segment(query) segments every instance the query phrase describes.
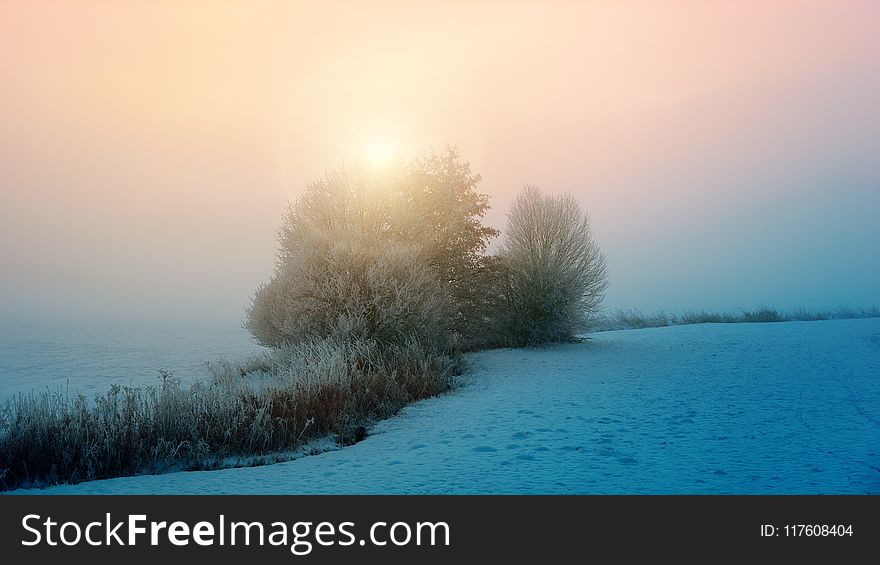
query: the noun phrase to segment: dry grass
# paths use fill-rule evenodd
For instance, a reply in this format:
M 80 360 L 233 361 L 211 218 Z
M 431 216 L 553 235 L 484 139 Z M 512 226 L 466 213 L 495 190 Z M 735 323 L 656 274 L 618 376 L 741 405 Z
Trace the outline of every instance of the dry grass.
M 763 306 L 750 310 L 744 310 L 739 313 L 723 313 L 700 310 L 691 310 L 678 314 L 667 314 L 661 311 L 654 314 L 646 314 L 636 310 L 619 310 L 596 317 L 590 321 L 590 331 L 607 331 L 705 323 L 763 323 L 793 321 L 811 321 L 837 319 L 850 319 L 880 317 L 880 310 L 877 306 L 856 308 L 841 306 L 834 310 L 820 311 L 813 311 L 801 308 L 786 312 L 781 312 L 771 307 Z
M 618 310 L 593 318 L 589 323 L 589 327 L 591 331 L 609 331 L 627 329 L 636 329 L 654 327 L 660 327 L 670 325 L 670 317 L 661 311 L 654 314 L 645 314 L 636 310 Z
M 417 342 L 381 349 L 374 344 L 319 341 L 286 348 L 244 364 L 228 363 L 214 366 L 211 380 L 185 388 L 167 372 L 163 372 L 161 385 L 140 388 L 116 386 L 91 401 L 85 397 L 46 392 L 21 395 L 8 401 L 0 426 L 0 489 L 66 483 L 178 469 L 217 468 L 228 457 L 259 457 L 294 449 L 319 436 L 333 434 L 342 443 L 352 443 L 369 423 L 392 415 L 409 402 L 438 394 L 449 387 L 455 364 L 450 358 L 427 353 Z

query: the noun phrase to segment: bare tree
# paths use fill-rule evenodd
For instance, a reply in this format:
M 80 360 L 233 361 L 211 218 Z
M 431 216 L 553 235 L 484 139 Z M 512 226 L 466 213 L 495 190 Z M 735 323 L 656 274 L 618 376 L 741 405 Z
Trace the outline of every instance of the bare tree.
M 503 295 L 498 331 L 503 332 L 509 345 L 523 345 L 570 339 L 585 328 L 587 319 L 598 311 L 607 285 L 605 258 L 592 236 L 589 216 L 571 195 L 551 196 L 542 194 L 538 187 L 526 186 L 508 209 L 506 237 L 499 254 L 503 269 L 503 280 L 499 286 Z

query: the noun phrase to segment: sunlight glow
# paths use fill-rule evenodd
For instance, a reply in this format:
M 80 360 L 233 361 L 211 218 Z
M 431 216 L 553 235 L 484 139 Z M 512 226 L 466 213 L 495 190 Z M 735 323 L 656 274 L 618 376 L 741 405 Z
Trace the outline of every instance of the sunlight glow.
M 379 140 L 372 140 L 366 145 L 365 152 L 365 156 L 368 163 L 374 167 L 384 167 L 391 161 L 395 154 L 391 146 L 384 142 Z

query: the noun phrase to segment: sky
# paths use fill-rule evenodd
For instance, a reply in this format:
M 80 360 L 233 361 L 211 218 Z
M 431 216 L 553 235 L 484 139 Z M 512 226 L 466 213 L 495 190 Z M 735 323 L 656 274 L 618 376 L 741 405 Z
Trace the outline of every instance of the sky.
M 383 151 L 408 156 L 453 144 L 483 179 L 479 189 L 492 197 L 486 223 L 504 229 L 504 210 L 524 184 L 538 185 L 550 193 L 573 193 L 591 214 L 595 236 L 607 256 L 610 283 L 606 307 L 672 311 L 701 308 L 734 311 L 759 305 L 814 308 L 880 304 L 880 32 L 880 1 L 816 1 L 350 2 L 196 2 L 4 0 L 0 13 L 0 315 L 241 318 L 253 290 L 272 273 L 282 212 L 308 181 L 329 170 Z

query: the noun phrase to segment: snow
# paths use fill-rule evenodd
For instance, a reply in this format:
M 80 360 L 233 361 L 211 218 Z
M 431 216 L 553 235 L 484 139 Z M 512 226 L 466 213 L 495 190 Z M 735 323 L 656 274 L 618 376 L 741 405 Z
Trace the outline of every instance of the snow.
M 247 357 L 265 350 L 252 342 L 247 331 L 237 321 L 108 321 L 78 320 L 52 321 L 40 319 L 21 320 L 0 318 L 0 402 L 11 396 L 47 391 L 74 394 L 79 393 L 89 397 L 106 392 L 112 385 L 129 386 L 160 385 L 159 369 L 168 369 L 186 385 L 194 381 L 211 378 L 206 363 Z
M 454 392 L 410 406 L 397 417 L 377 424 L 366 440 L 353 446 L 270 466 L 123 478 L 45 489 L 46 493 L 187 493 L 236 494 L 259 493 L 645 493 L 656 494 L 707 493 L 880 493 L 880 319 L 760 324 L 709 324 L 599 333 L 584 343 L 537 348 L 486 351 L 470 355 L 471 369 Z

